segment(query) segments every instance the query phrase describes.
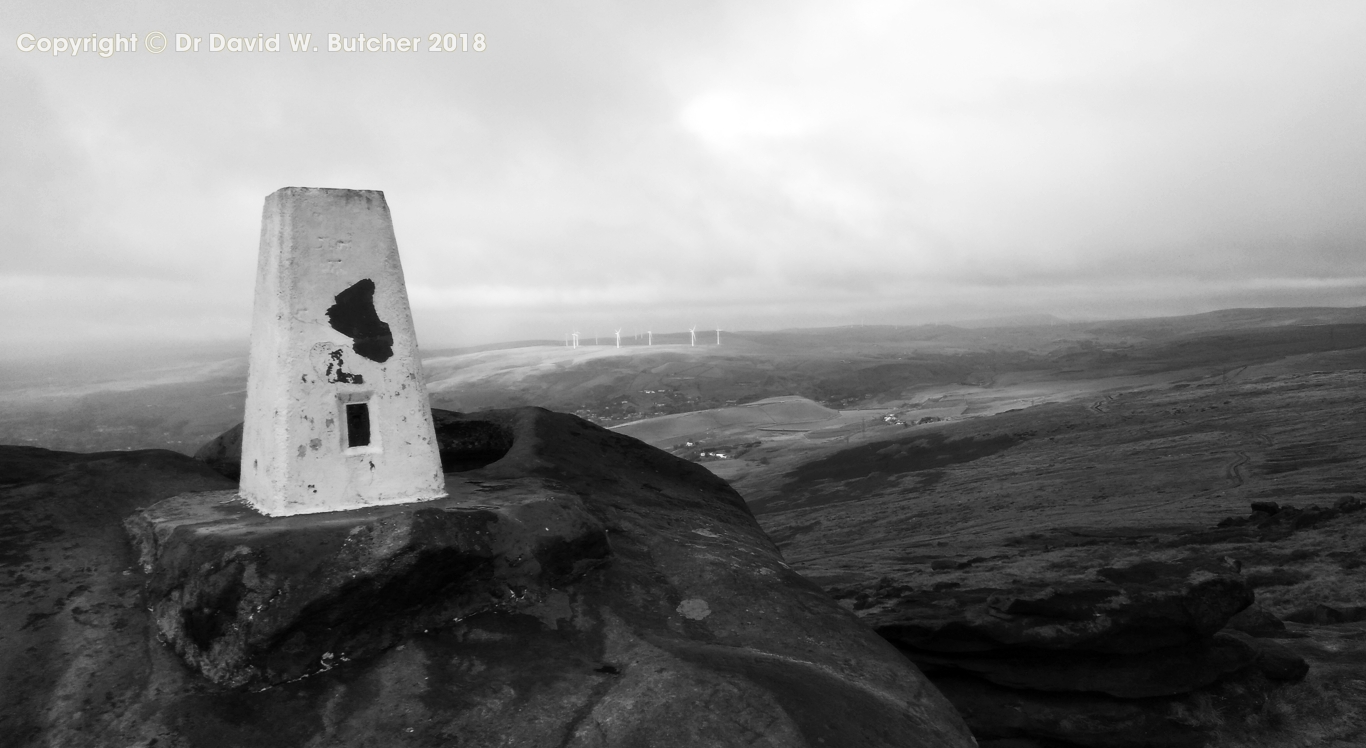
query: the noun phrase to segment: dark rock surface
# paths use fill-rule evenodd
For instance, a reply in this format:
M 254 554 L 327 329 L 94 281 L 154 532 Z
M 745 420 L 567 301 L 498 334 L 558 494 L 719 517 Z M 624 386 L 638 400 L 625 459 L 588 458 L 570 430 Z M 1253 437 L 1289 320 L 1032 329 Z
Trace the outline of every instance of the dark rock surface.
M 334 513 L 268 519 L 253 510 L 232 491 L 185 494 L 159 502 L 125 521 L 149 578 L 148 599 L 159 634 L 187 661 L 220 685 L 273 685 L 383 651 L 420 632 L 486 611 L 539 613 L 560 588 L 609 558 L 606 531 L 573 494 L 548 492 L 532 481 L 469 483 L 453 476 L 446 487 L 451 496 L 443 500 Z
M 1366 621 L 1366 606 L 1336 607 L 1324 604 L 1315 604 L 1293 611 L 1285 616 L 1285 620 L 1297 623 L 1327 625 Z
M 912 660 L 933 677 L 940 672 L 962 671 L 1002 686 L 1048 692 L 1094 692 L 1125 698 L 1142 698 L 1182 694 L 1213 683 L 1225 675 L 1241 670 L 1257 660 L 1258 652 L 1254 646 L 1235 637 L 1219 634 L 1210 641 L 1152 650 L 1138 656 L 1084 652 L 1014 649 L 1000 653 L 952 656 L 920 651 L 906 651 Z
M 157 638 L 164 615 L 197 610 L 192 604 L 148 614 L 154 599 L 175 600 L 175 575 L 144 575 L 121 520 L 186 492 L 231 490 L 232 484 L 195 459 L 160 451 L 81 456 L 0 448 L 0 464 L 25 464 L 23 478 L 0 489 L 5 570 L 0 575 L 0 731 L 9 745 L 328 746 L 749 746 L 971 746 L 966 727 L 941 695 L 891 646 L 788 567 L 732 489 L 704 469 L 573 417 L 523 408 L 464 419 L 491 423 L 514 436 L 503 458 L 458 475 L 477 488 L 488 513 L 433 520 L 435 536 L 486 522 L 511 528 L 530 494 L 566 500 L 556 506 L 574 516 L 572 497 L 585 514 L 583 527 L 605 529 L 611 553 L 604 565 L 561 574 L 527 571 L 526 600 L 493 599 L 489 587 L 509 577 L 472 575 L 490 601 L 487 609 L 413 605 L 413 621 L 450 617 L 425 631 L 403 630 L 397 610 L 352 611 L 324 593 L 321 619 L 346 630 L 339 650 L 313 657 L 315 639 L 297 655 L 305 675 L 267 688 L 223 686 L 210 681 Z M 230 560 L 221 590 L 245 590 L 236 607 L 210 593 L 209 646 L 253 615 L 247 595 L 262 593 L 260 574 L 282 580 L 291 547 L 299 564 L 314 551 L 308 542 L 267 544 L 247 526 L 239 564 Z M 306 607 L 282 605 L 275 620 L 243 632 L 235 641 L 260 643 L 308 618 Z M 412 581 L 424 560 L 369 544 L 385 579 Z M 207 583 L 213 571 L 164 561 L 178 543 L 174 532 L 156 541 L 162 570 L 178 569 Z M 273 650 L 243 646 L 245 672 L 288 674 L 296 665 L 274 669 L 249 655 Z M 507 537 L 510 543 L 573 535 L 544 524 Z M 367 618 L 383 635 L 368 637 L 342 620 L 342 612 Z M 307 562 L 328 569 L 342 556 L 334 549 Z M 397 522 L 414 528 L 426 521 L 418 511 Z M 182 584 L 180 603 L 205 599 Z M 370 599 L 378 605 L 394 600 L 375 589 Z M 565 558 L 600 559 L 584 550 Z
M 1288 632 L 1284 623 L 1278 618 L 1260 606 L 1255 604 L 1232 616 L 1226 627 L 1229 630 L 1241 632 L 1256 637 L 1291 637 L 1295 635 Z
M 460 472 L 479 468 L 501 459 L 512 447 L 514 440 L 513 432 L 504 426 L 492 421 L 463 417 L 461 413 L 439 409 L 432 410 L 441 461 L 446 472 Z
M 1304 660 L 1278 645 L 1225 629 L 1230 620 L 1253 603 L 1254 593 L 1239 573 L 1224 559 L 1192 557 L 1174 561 L 1147 561 L 1099 569 L 1088 579 L 1074 577 L 988 588 L 939 587 L 920 591 L 885 585 L 863 601 L 864 618 L 922 668 L 967 719 L 975 735 L 984 739 L 1035 739 L 1087 746 L 1198 746 L 1208 738 L 1206 726 L 1184 716 L 1195 709 L 1192 694 L 1232 678 L 1296 680 L 1308 669 Z
M 1295 682 L 1303 679 L 1308 672 L 1309 666 L 1305 659 L 1288 648 L 1274 641 L 1256 638 L 1242 632 L 1230 630 L 1221 633 L 1221 637 L 1238 639 L 1247 645 L 1255 654 L 1253 662 L 1257 670 L 1270 680 Z
M 948 699 L 954 703 L 975 734 L 986 739 L 1031 737 L 1096 748 L 1200 748 L 1206 744 L 1206 735 L 1184 718 L 1179 700 L 1172 699 L 1127 700 L 1095 694 L 1061 694 L 1009 689 L 973 677 L 949 676 L 936 679 L 936 683 Z
M 206 443 L 194 454 L 194 458 L 207 464 L 216 471 L 234 481 L 239 481 L 243 430 L 245 424 L 239 423 L 218 437 Z
M 1207 640 L 1236 613 L 1253 603 L 1253 594 L 1241 577 L 1217 562 L 1191 561 L 1184 563 L 1144 562 L 1127 567 L 1098 569 L 1094 582 L 1024 583 L 1012 588 L 952 589 L 906 593 L 863 618 L 898 646 L 936 652 L 980 652 L 1018 647 L 1104 653 L 1140 653 Z
M 1219 543 L 1243 540 L 1273 541 L 1284 539 L 1297 531 L 1314 527 L 1366 508 L 1366 503 L 1356 496 L 1349 495 L 1340 497 L 1331 507 L 1310 506 L 1302 509 L 1291 505 L 1280 505 L 1275 502 L 1251 502 L 1251 512 L 1248 517 L 1228 517 L 1220 521 L 1215 529 L 1192 533 L 1176 540 L 1175 544 L 1196 543 Z

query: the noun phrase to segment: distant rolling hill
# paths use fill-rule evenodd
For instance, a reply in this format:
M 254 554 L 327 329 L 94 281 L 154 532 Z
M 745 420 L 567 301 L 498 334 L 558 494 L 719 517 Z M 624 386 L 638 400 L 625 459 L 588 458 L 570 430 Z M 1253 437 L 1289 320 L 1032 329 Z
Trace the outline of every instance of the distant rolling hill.
M 1155 372 L 1259 366 L 1327 350 L 1358 357 L 1366 350 L 1366 308 L 1238 309 L 1184 317 L 969 328 L 950 325 L 875 326 L 722 333 L 722 345 L 706 334 L 692 347 L 686 333 L 655 334 L 653 347 L 633 337 L 618 348 L 610 344 L 575 348 L 535 341 L 429 352 L 423 359 L 434 406 L 465 411 L 516 405 L 536 405 L 574 413 L 607 425 L 745 405 L 776 397 L 802 397 L 824 409 L 848 411 L 917 402 L 931 393 L 961 387 L 988 389 L 1030 381 L 1149 375 Z M 83 451 L 161 447 L 189 453 L 242 418 L 246 370 L 246 345 L 232 346 L 164 347 L 155 351 L 100 352 L 75 357 L 0 363 L 0 442 Z

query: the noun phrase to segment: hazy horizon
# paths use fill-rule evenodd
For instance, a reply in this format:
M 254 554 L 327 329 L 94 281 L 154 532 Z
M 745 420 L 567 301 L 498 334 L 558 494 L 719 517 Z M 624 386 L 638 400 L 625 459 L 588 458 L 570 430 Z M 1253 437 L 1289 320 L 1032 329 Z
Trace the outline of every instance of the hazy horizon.
M 289 185 L 384 189 L 391 208 L 420 341 L 429 350 L 614 330 L 771 329 L 870 324 L 909 325 L 1045 314 L 1085 321 L 1182 315 L 1236 307 L 1366 306 L 1366 110 L 1357 94 L 1366 78 L 1366 7 L 1358 4 L 1000 2 L 691 4 L 679 7 L 600 2 L 565 6 L 502 1 L 381 7 L 353 2 L 285 7 L 259 1 L 209 8 L 157 1 L 126 8 L 67 1 L 17 4 L 2 18 L 0 158 L 8 174 L 1 203 L 0 343 L 26 357 L 96 347 L 214 344 L 247 340 L 262 203 L 267 194 Z M 64 54 L 23 51 L 24 40 L 155 32 L 168 36 L 168 51 Z M 418 37 L 421 52 L 327 52 L 327 34 Z M 211 34 L 281 39 L 280 52 L 208 52 Z M 483 51 L 427 52 L 429 33 L 484 36 Z M 176 34 L 202 38 L 202 51 L 175 52 Z M 318 52 L 289 51 L 295 34 L 310 33 Z
M 246 358 L 249 352 L 249 334 L 234 338 L 186 341 L 168 340 L 98 341 L 58 348 L 18 349 L 0 364 L 0 377 L 11 377 L 22 375 L 51 378 L 55 373 L 66 372 L 73 379 L 100 379 L 102 369 L 115 378 L 134 372 L 177 367 L 234 358 Z M 1274 307 L 1241 307 L 1212 310 L 1188 315 L 1154 315 L 1143 317 L 1067 318 L 1046 314 L 948 320 L 914 323 L 863 323 L 722 330 L 723 345 L 730 336 L 760 336 L 866 328 L 911 330 L 923 327 L 956 327 L 966 331 L 1036 327 L 1160 321 L 1248 311 L 1313 310 L 1366 311 L 1366 306 Z M 464 345 L 428 345 L 418 340 L 422 359 L 469 353 L 535 346 L 559 347 L 569 344 L 565 336 L 500 340 Z M 653 331 L 656 347 L 687 345 L 688 329 L 657 329 Z M 580 347 L 614 347 L 613 330 L 598 330 L 596 336 L 591 328 L 580 333 Z M 622 329 L 622 347 L 645 345 L 646 330 Z M 698 345 L 708 347 L 714 344 L 715 328 L 697 327 Z M 1353 321 L 1326 322 L 1325 324 L 1349 324 Z M 1285 324 L 1285 320 L 1270 320 L 1269 324 Z

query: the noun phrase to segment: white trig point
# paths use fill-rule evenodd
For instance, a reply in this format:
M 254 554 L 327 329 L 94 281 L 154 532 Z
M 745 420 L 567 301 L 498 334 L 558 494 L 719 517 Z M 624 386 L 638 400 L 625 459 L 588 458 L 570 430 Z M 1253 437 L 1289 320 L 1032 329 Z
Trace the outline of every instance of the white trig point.
M 389 208 L 381 191 L 288 187 L 265 198 L 257 273 L 242 455 L 240 494 L 261 513 L 275 517 L 437 499 L 444 495 L 444 480 Z

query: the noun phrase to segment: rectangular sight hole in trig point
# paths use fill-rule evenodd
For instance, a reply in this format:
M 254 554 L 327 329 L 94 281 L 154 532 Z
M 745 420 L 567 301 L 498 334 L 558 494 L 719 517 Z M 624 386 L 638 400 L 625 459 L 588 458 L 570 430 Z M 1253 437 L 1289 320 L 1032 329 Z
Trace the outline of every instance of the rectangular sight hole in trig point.
M 347 448 L 361 447 L 370 445 L 370 416 L 368 402 L 350 402 L 345 404 Z

